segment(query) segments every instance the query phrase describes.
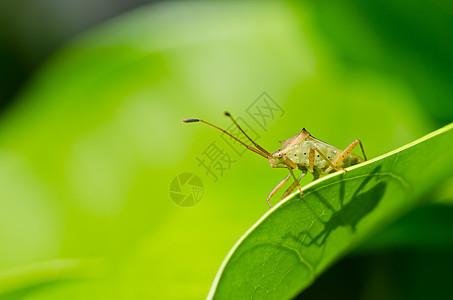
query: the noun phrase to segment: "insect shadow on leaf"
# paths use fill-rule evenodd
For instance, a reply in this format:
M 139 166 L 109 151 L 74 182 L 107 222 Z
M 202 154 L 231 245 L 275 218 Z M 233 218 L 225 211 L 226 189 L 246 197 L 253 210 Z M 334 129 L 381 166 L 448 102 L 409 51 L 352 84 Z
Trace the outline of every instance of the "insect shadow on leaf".
M 345 205 L 345 182 L 341 176 L 339 176 L 340 208 L 338 211 L 322 196 L 320 192 L 313 192 L 313 195 L 332 213 L 327 221 L 317 220 L 323 224 L 323 228 L 316 236 L 311 236 L 308 231 L 303 232 L 308 235 L 310 240 L 305 246 L 310 246 L 314 244 L 321 246 L 325 243 L 329 235 L 337 228 L 343 226 L 348 226 L 354 233 L 358 224 L 361 220 L 375 209 L 385 193 L 388 184 L 378 176 L 381 166 L 378 166 L 363 180 L 350 199 Z M 375 179 L 372 187 L 371 187 L 366 191 L 362 191 L 370 184 L 371 179 Z
M 317 211 L 307 202 L 307 209 L 311 210 L 313 214 L 317 216 L 316 221 L 322 224 L 322 229 L 318 230 L 314 234 L 312 228 L 305 229 L 298 232 L 289 234 L 290 238 L 300 246 L 308 247 L 312 245 L 322 246 L 333 231 L 339 227 L 345 226 L 350 228 L 352 232 L 355 232 L 357 225 L 363 218 L 374 210 L 384 195 L 387 187 L 387 184 L 379 174 L 381 166 L 377 166 L 364 179 L 348 200 L 346 198 L 346 182 L 343 174 L 338 176 L 339 194 L 339 203 L 340 209 L 335 209 L 332 203 L 325 198 L 320 191 L 314 191 L 309 193 L 316 197 L 316 202 L 321 204 L 323 213 L 321 214 Z M 329 219 L 322 218 L 327 215 Z M 298 201 L 303 201 L 306 199 L 302 199 Z

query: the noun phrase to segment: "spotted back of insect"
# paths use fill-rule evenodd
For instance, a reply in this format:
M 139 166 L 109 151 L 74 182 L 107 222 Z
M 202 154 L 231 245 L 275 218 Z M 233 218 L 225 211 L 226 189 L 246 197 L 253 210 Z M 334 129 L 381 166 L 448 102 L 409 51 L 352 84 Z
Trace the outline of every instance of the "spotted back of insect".
M 282 156 L 285 156 L 295 163 L 300 170 L 308 169 L 310 162 L 310 150 L 314 147 L 322 153 L 330 162 L 334 162 L 342 152 L 342 150 L 332 146 L 311 136 L 304 128 L 300 133 L 287 140 L 282 141 L 282 147 L 273 153 L 272 154 L 273 158 L 269 159 L 271 166 L 280 165 L 286 165 Z M 321 173 L 327 169 L 331 164 L 317 152 L 314 152 L 314 161 L 313 168 L 317 173 Z M 337 168 L 345 168 L 359 163 L 365 160 L 354 154 L 350 153 L 338 164 Z

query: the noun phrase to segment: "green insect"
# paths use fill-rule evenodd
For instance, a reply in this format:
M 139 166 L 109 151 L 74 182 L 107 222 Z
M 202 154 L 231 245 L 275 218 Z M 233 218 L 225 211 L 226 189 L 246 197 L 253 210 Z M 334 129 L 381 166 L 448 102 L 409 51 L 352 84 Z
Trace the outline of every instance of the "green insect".
M 203 120 L 197 119 L 184 119 L 182 123 L 201 122 L 213 127 L 223 132 L 253 152 L 258 154 L 268 159 L 269 163 L 272 168 L 287 168 L 289 173 L 269 194 L 267 198 L 267 203 L 271 208 L 270 200 L 286 183 L 291 177 L 295 180 L 288 189 L 283 193 L 282 199 L 292 193 L 297 186 L 302 197 L 303 194 L 299 181 L 309 172 L 312 173 L 315 181 L 319 176 L 337 171 L 346 171 L 344 168 L 355 165 L 367 160 L 361 140 L 354 140 L 346 149 L 342 150 L 332 146 L 311 136 L 309 132 L 304 129 L 299 133 L 291 138 L 282 142 L 281 148 L 271 154 L 251 139 L 227 111 L 225 114 L 251 142 L 256 148 L 246 144 L 225 130 Z M 363 158 L 350 152 L 359 144 L 363 155 Z M 302 172 L 300 176 L 296 177 L 293 170 L 299 170 Z

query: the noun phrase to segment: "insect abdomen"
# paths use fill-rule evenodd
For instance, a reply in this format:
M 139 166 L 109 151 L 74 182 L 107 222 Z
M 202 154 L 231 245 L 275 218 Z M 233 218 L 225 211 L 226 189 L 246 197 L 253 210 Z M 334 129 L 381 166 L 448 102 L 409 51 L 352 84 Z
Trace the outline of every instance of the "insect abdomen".
M 333 147 L 326 147 L 326 145 L 309 140 L 303 143 L 301 147 L 292 151 L 288 151 L 291 153 L 288 153 L 291 159 L 297 164 L 299 168 L 304 168 L 309 169 L 309 155 L 311 147 L 315 147 L 320 150 L 323 155 L 330 160 L 333 161 L 337 154 L 341 153 L 341 150 L 337 149 Z M 315 150 L 314 157 L 314 169 L 321 171 L 325 169 L 329 166 L 329 163 L 325 161 L 319 153 Z
M 321 144 L 320 145 L 316 145 L 316 146 L 327 159 L 331 162 L 333 162 L 337 156 L 341 153 L 341 150 L 337 149 L 333 147 L 326 147 L 325 145 Z M 317 165 L 319 169 L 323 171 L 329 167 L 331 165 L 326 160 L 319 155 L 319 153 L 315 152 L 315 165 Z
M 338 167 L 340 168 L 344 168 L 349 167 L 355 165 L 364 161 L 364 159 L 363 159 L 357 155 L 351 153 L 347 156 L 345 158 L 339 165 Z

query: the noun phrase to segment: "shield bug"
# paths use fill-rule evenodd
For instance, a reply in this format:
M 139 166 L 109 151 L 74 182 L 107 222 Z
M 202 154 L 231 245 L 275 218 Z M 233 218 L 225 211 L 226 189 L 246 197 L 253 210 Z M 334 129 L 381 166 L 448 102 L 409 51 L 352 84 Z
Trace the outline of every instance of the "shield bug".
M 287 140 L 281 142 L 282 146 L 274 152 L 270 153 L 250 138 L 231 115 L 226 111 L 225 114 L 251 142 L 255 147 L 246 144 L 225 130 L 201 119 L 186 119 L 181 122 L 187 123 L 198 122 L 204 123 L 223 132 L 238 142 L 251 151 L 268 159 L 269 163 L 272 168 L 287 168 L 289 173 L 269 194 L 267 198 L 267 203 L 271 208 L 270 200 L 288 181 L 291 177 L 295 180 L 284 193 L 281 199 L 287 197 L 297 186 L 302 197 L 303 195 L 302 190 L 299 182 L 308 172 L 312 173 L 315 181 L 319 176 L 337 171 L 346 171 L 344 168 L 360 163 L 367 160 L 361 140 L 355 140 L 351 143 L 343 150 L 330 145 L 314 137 L 304 128 L 301 132 Z M 350 152 L 359 144 L 363 155 L 363 158 Z M 301 175 L 297 178 L 292 170 L 301 170 Z

